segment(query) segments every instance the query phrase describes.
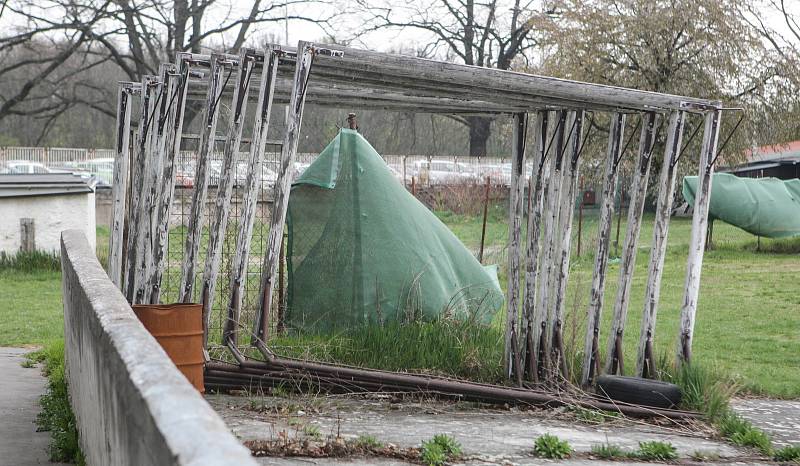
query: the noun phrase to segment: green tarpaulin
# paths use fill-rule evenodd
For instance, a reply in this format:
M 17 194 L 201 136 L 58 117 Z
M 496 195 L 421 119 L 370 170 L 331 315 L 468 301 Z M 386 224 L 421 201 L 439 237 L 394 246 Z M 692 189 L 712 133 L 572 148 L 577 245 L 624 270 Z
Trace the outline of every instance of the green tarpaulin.
M 503 296 L 497 281 L 496 268 L 484 268 L 451 231 L 395 178 L 381 157 L 357 131 L 343 129 L 293 184 L 288 210 L 288 298 L 285 321 L 289 328 L 316 329 L 345 328 L 363 324 L 420 319 L 432 320 L 442 315 L 488 322 L 503 303 Z
M 710 218 L 719 219 L 755 235 L 772 238 L 790 237 L 800 235 L 800 179 L 784 180 L 773 178 L 740 178 L 728 173 L 718 173 L 713 175 L 709 213 Z M 697 184 L 697 176 L 690 176 L 683 179 L 683 197 L 689 204 L 693 206 Z

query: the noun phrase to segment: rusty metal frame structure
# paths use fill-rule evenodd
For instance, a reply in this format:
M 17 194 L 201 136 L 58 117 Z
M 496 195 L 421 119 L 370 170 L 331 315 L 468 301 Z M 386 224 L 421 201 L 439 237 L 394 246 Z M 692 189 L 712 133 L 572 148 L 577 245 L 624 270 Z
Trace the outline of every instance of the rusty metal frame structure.
M 694 207 L 678 353 L 679 361 L 689 361 L 698 299 L 712 176 L 723 108 L 721 102 L 320 44 L 301 41 L 296 47 L 269 45 L 264 50 L 244 49 L 237 55 L 179 53 L 174 64 L 162 65 L 160 77 L 148 76 L 140 83 L 120 83 L 118 117 L 110 275 L 132 303 L 157 302 L 171 199 L 174 194 L 174 158 L 180 147 L 183 111 L 187 99 L 205 100 L 199 150 L 189 229 L 184 246 L 180 301 L 195 300 L 195 276 L 208 183 L 208 158 L 215 142 L 220 100 L 232 102 L 225 140 L 223 172 L 203 275 L 201 297 L 207 322 L 219 271 L 219 248 L 230 206 L 231 153 L 239 148 L 248 100 L 256 100 L 256 117 L 248 162 L 251 168 L 246 184 L 244 225 L 239 231 L 233 277 L 228 284 L 232 290 L 221 344 L 228 347 L 237 364 L 208 363 L 209 380 L 222 386 L 284 378 L 333 387 L 339 384 L 366 389 L 430 390 L 448 395 L 521 402 L 557 403 L 553 395 L 527 389 L 516 389 L 309 362 L 276 356 L 269 348 L 271 306 L 296 153 L 306 103 L 325 106 L 447 114 L 504 114 L 513 117 L 512 170 L 509 221 L 507 319 L 504 360 L 506 375 L 522 387 L 534 382 L 558 383 L 566 374 L 561 329 L 569 267 L 572 214 L 582 153 L 586 140 L 586 115 L 604 112 L 611 116 L 598 241 L 588 315 L 582 383 L 589 384 L 600 370 L 599 332 L 618 167 L 625 154 L 625 119 L 638 114 L 642 124 L 623 254 L 605 372 L 621 373 L 621 338 L 626 318 L 650 163 L 661 126 L 666 126 L 666 145 L 661 175 L 636 370 L 637 375 L 653 375 L 652 346 L 672 199 L 685 122 L 691 114 L 705 119 L 699 166 L 699 185 Z M 241 351 L 239 316 L 243 275 L 248 259 L 256 176 L 266 142 L 270 111 L 274 105 L 287 105 L 285 133 L 283 137 L 267 249 L 263 259 L 259 310 L 250 334 L 250 346 L 258 349 L 263 361 Z M 129 156 L 130 97 L 138 93 L 141 98 L 137 140 Z M 660 415 L 684 418 L 688 413 L 658 409 Z M 617 405 L 614 409 L 636 414 L 640 408 Z M 532 160 L 533 173 L 526 174 L 526 157 Z M 527 215 L 527 237 L 522 238 L 522 223 Z M 526 186 L 531 190 L 530 202 L 524 202 Z M 590 406 L 601 402 L 587 399 Z

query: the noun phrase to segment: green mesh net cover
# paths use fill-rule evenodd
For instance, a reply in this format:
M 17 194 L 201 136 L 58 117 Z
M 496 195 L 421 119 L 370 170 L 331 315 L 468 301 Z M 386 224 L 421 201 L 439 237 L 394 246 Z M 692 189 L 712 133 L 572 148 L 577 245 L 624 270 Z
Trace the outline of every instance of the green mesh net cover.
M 725 173 L 713 174 L 709 212 L 709 218 L 719 219 L 755 235 L 772 238 L 790 237 L 800 235 L 800 179 L 784 180 L 773 178 L 740 178 L 734 175 Z M 697 176 L 684 177 L 682 190 L 684 199 L 693 206 L 697 184 Z
M 494 267 L 485 268 L 441 221 L 405 189 L 371 145 L 356 131 L 343 129 L 292 185 L 288 214 L 288 287 L 285 323 L 289 329 L 329 329 L 421 319 L 430 320 L 442 315 L 488 323 L 504 301 Z

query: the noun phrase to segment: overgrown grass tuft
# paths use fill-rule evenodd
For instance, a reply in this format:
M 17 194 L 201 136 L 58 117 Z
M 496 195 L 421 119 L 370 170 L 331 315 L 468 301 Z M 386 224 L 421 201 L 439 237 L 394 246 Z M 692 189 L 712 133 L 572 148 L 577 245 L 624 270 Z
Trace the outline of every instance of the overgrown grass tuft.
M 661 371 L 663 377 L 675 383 L 681 388 L 682 394 L 681 404 L 683 408 L 698 411 L 705 414 L 708 420 L 717 427 L 720 435 L 737 445 L 754 448 L 766 456 L 772 456 L 773 448 L 769 436 L 736 413 L 729 407 L 729 400 L 736 391 L 735 385 L 721 376 L 718 372 L 697 364 L 683 364 L 676 366 L 662 363 Z
M 678 454 L 676 449 L 670 442 L 652 441 L 647 442 L 640 442 L 638 450 L 629 454 L 630 457 L 648 461 L 666 461 L 678 459 Z
M 44 363 L 43 373 L 49 378 L 46 392 L 40 399 L 42 410 L 36 420 L 38 426 L 41 431 L 49 431 L 51 438 L 49 449 L 50 460 L 54 462 L 66 462 L 84 465 L 85 460 L 81 451 L 75 418 L 70 405 L 64 362 L 64 340 L 59 340 L 49 345 L 45 348 L 31 355 L 31 359 Z
M 538 457 L 550 459 L 563 459 L 569 457 L 572 452 L 572 449 L 568 442 L 560 440 L 557 436 L 549 434 L 544 434 L 536 439 L 534 446 L 534 454 Z
M 686 409 L 702 412 L 713 422 L 729 412 L 729 400 L 736 390 L 735 386 L 727 381 L 717 372 L 698 364 L 681 364 L 677 367 L 673 366 L 666 378 L 681 387 L 682 397 L 681 405 Z
M 776 450 L 774 454 L 774 460 L 782 462 L 791 462 L 800 463 L 800 445 L 792 445 Z
M 728 411 L 727 413 L 720 417 L 716 424 L 721 434 L 726 438 L 736 445 L 754 448 L 765 455 L 770 456 L 773 451 L 771 440 L 767 434 L 755 427 L 751 423 L 732 411 Z
M 328 333 L 304 334 L 276 337 L 271 343 L 272 349 L 282 355 L 386 370 L 437 373 L 487 382 L 497 382 L 502 380 L 502 334 L 499 329 L 467 321 L 442 319 L 432 322 L 388 323 L 382 326 L 372 325 Z
M 450 460 L 457 458 L 461 455 L 462 451 L 460 443 L 450 436 L 445 434 L 437 434 L 430 440 L 423 442 L 420 451 L 420 456 L 424 464 L 431 466 L 440 466 Z
M 596 457 L 602 459 L 608 460 L 626 457 L 625 451 L 619 446 L 614 444 L 608 443 L 600 444 L 591 446 L 591 454 Z
M 370 449 L 374 449 L 383 447 L 383 443 L 374 436 L 370 435 L 361 435 L 355 440 L 355 444 L 360 447 Z
M 4 252 L 0 252 L 0 271 L 5 270 L 12 270 L 20 272 L 53 271 L 60 271 L 61 264 L 59 254 L 53 252 L 34 251 L 30 252 L 21 252 L 11 255 Z

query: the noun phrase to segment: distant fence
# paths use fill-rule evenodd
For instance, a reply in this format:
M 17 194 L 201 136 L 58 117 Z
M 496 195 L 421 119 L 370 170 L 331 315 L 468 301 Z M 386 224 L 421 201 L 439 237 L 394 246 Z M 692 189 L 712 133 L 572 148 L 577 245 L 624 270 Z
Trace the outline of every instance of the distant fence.
M 49 168 L 68 164 L 72 162 L 84 162 L 92 159 L 103 158 L 115 158 L 115 151 L 111 149 L 62 148 L 52 147 L 0 147 L 0 162 L 5 162 L 15 160 L 21 160 L 34 162 L 43 164 Z
M 407 155 L 387 155 L 383 157 L 395 176 L 407 186 L 413 183 L 420 185 L 457 184 L 468 182 L 484 182 L 488 176 L 493 184 L 506 186 L 510 183 L 511 173 L 510 159 L 499 157 L 436 156 Z M 111 184 L 111 178 L 108 168 L 99 168 L 91 162 L 99 162 L 98 159 L 114 159 L 115 151 L 111 149 L 62 148 L 51 147 L 0 147 L 0 165 L 13 161 L 24 161 L 41 164 L 48 169 L 60 170 L 73 169 L 78 172 L 92 172 L 107 183 Z M 316 158 L 317 154 L 311 153 L 298 153 L 295 158 L 295 174 L 299 174 Z M 194 173 L 194 164 L 177 168 L 183 182 Z M 189 151 L 183 151 L 181 161 L 193 161 L 197 155 Z M 212 162 L 221 163 L 222 152 L 212 154 Z M 246 153 L 240 153 L 239 161 L 247 160 Z M 267 168 L 277 172 L 277 166 L 271 167 L 266 163 Z

